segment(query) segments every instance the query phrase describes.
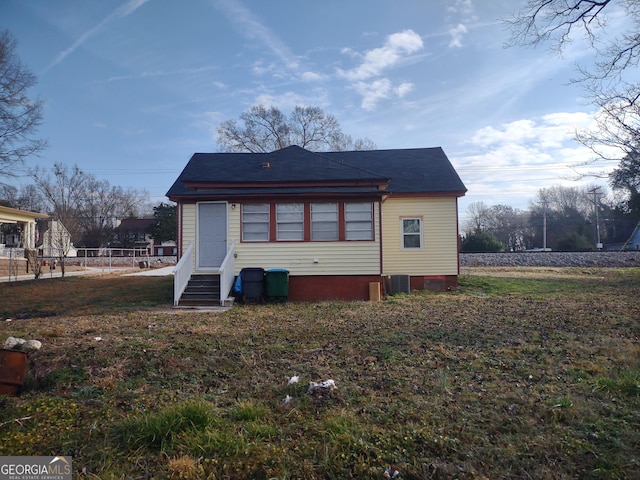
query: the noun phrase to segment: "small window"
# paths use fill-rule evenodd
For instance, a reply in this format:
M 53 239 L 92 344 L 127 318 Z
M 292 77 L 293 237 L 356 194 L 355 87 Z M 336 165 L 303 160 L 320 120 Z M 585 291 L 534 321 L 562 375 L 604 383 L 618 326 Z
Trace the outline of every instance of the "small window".
M 345 203 L 345 240 L 373 240 L 373 212 L 372 203 Z
M 334 203 L 311 203 L 311 240 L 316 241 L 329 241 L 338 240 L 339 236 L 338 225 L 338 204 Z
M 242 206 L 242 240 L 248 242 L 269 241 L 270 208 L 269 204 L 246 204 Z
M 421 218 L 402 218 L 402 244 L 404 249 L 418 249 L 422 248 L 422 237 Z
M 300 241 L 304 240 L 304 204 L 300 203 L 285 203 L 276 205 L 276 237 L 278 241 Z
M 164 256 L 164 248 L 160 247 L 157 250 L 156 255 L 159 256 Z

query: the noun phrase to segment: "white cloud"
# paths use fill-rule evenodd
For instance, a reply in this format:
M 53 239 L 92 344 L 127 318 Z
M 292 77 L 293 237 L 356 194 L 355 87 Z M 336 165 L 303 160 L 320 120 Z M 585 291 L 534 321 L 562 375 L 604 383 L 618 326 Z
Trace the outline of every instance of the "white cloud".
M 454 13 L 463 13 L 467 14 L 472 12 L 473 10 L 472 0 L 456 0 L 446 8 L 448 11 Z
M 527 119 L 519 120 L 504 124 L 497 128 L 490 126 L 478 130 L 472 138 L 471 142 L 482 147 L 488 147 L 502 144 L 509 145 L 517 145 L 528 144 L 537 148 L 558 148 L 566 141 L 573 141 L 576 130 L 581 130 L 593 126 L 593 116 L 585 112 L 569 113 L 551 113 L 542 117 L 537 121 Z
M 359 82 L 354 85 L 355 89 L 363 96 L 361 106 L 364 110 L 369 111 L 374 110 L 379 100 L 388 98 L 392 89 L 391 82 L 389 79 L 383 78 L 385 79 L 376 80 L 372 82 Z
M 363 60 L 358 66 L 350 70 L 338 69 L 338 76 L 353 82 L 352 86 L 362 97 L 361 107 L 368 112 L 374 110 L 380 100 L 387 99 L 394 97 L 403 98 L 415 87 L 411 82 L 403 82 L 397 85 L 388 77 L 367 81 L 379 76 L 385 71 L 405 61 L 408 57 L 422 49 L 424 45 L 421 37 L 412 30 L 404 30 L 404 31 L 392 34 L 387 37 L 383 46 L 369 50 L 359 57 Z M 342 52 L 355 58 L 356 56 L 351 49 L 343 49 Z
M 474 201 L 483 201 L 488 204 L 503 204 L 523 209 L 527 207 L 528 202 L 534 199 L 539 190 L 553 185 L 578 186 L 593 183 L 593 177 L 585 177 L 576 182 L 580 176 L 592 173 L 592 166 L 585 165 L 595 156 L 591 150 L 575 141 L 575 131 L 593 127 L 594 115 L 584 112 L 556 112 L 534 119 L 521 119 L 498 126 L 487 126 L 478 130 L 470 138 L 468 151 L 459 154 L 451 153 L 451 159 L 469 191 L 460 208 Z
M 462 40 L 464 36 L 468 31 L 465 25 L 461 23 L 449 29 L 449 33 L 451 37 L 451 40 L 448 46 L 454 48 L 459 48 L 463 46 Z
M 307 105 L 312 104 L 303 96 L 293 92 L 287 92 L 276 96 L 266 93 L 257 95 L 253 104 L 256 105 L 262 105 L 268 108 L 273 106 L 285 111 L 291 110 L 297 106 L 302 105 Z M 312 103 L 313 105 L 317 105 L 317 103 Z
M 412 83 L 408 82 L 404 82 L 395 88 L 396 93 L 399 98 L 401 98 L 408 94 L 409 92 L 413 90 L 414 86 Z
M 394 87 L 392 83 L 387 77 L 370 82 L 358 82 L 352 86 L 362 97 L 361 107 L 367 111 L 375 110 L 379 101 L 385 99 L 396 98 L 401 98 L 408 94 L 413 88 L 413 84 L 406 82 Z
M 306 82 L 312 82 L 319 81 L 323 79 L 323 76 L 315 72 L 308 71 L 301 73 L 301 79 Z
M 407 30 L 387 36 L 384 46 L 367 51 L 364 55 L 362 63 L 352 70 L 346 70 L 338 69 L 338 75 L 349 80 L 356 81 L 366 80 L 379 75 L 385 70 L 397 64 L 406 56 L 416 52 L 423 48 L 423 42 L 421 37 L 412 30 Z

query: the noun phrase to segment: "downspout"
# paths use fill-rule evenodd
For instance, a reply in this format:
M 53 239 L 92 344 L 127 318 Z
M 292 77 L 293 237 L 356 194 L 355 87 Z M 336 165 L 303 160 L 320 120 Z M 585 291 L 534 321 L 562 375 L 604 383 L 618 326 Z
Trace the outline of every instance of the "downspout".
M 460 275 L 460 246 L 459 223 L 459 207 L 458 203 L 459 197 L 456 197 L 456 233 L 457 255 L 457 272 L 458 278 Z M 456 282 L 457 284 L 457 279 Z
M 380 251 L 379 258 L 380 264 L 379 266 L 380 278 L 382 285 L 382 293 L 386 296 L 386 283 L 383 278 L 383 237 L 382 232 L 383 228 L 382 223 L 382 204 L 384 199 L 382 196 L 378 202 L 379 208 L 378 216 L 379 226 L 379 233 L 378 231 L 379 238 L 379 242 L 380 246 L 379 247 Z

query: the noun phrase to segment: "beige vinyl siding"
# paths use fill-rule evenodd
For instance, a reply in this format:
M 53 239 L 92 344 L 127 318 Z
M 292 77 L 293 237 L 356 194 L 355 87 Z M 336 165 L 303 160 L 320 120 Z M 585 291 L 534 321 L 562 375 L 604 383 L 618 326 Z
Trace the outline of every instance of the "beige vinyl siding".
M 182 204 L 182 252 L 184 253 L 192 242 L 195 244 L 196 238 L 196 213 L 197 211 L 196 204 Z M 195 267 L 195 256 L 194 254 L 194 269 Z
M 240 242 L 240 205 L 229 209 L 229 233 L 228 238 L 235 240 L 237 257 L 236 261 L 236 274 L 243 268 L 261 267 L 266 269 L 275 268 L 285 268 L 293 275 L 380 275 L 380 247 L 378 215 L 379 204 L 375 203 L 374 208 L 374 227 L 375 241 L 311 242 Z M 319 261 L 314 264 L 314 258 Z
M 457 275 L 458 269 L 457 224 L 457 203 L 456 198 L 411 198 L 397 199 L 390 197 L 382 204 L 383 270 L 384 275 L 400 274 L 419 275 Z M 422 249 L 402 249 L 402 218 L 420 218 L 422 222 Z

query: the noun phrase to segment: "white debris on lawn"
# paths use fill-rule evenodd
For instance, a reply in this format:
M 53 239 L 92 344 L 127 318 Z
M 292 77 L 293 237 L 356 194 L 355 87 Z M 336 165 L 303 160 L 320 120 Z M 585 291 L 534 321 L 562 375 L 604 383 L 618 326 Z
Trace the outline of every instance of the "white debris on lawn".
M 383 475 L 384 479 L 389 479 L 398 478 L 400 474 L 401 473 L 397 470 L 393 469 L 389 467 L 385 471 Z
M 312 393 L 318 391 L 331 391 L 336 388 L 335 381 L 331 379 L 320 382 L 312 382 L 314 381 L 309 382 L 309 387 L 307 393 Z
M 35 340 L 25 340 L 21 338 L 12 337 L 8 337 L 4 344 L 3 348 L 13 350 L 19 350 L 27 352 L 27 353 L 36 351 L 41 349 L 42 345 L 41 341 Z
M 288 381 L 287 385 L 291 385 L 299 382 L 299 376 L 295 375 L 291 377 L 290 377 Z

